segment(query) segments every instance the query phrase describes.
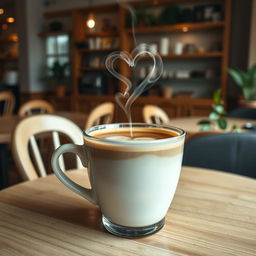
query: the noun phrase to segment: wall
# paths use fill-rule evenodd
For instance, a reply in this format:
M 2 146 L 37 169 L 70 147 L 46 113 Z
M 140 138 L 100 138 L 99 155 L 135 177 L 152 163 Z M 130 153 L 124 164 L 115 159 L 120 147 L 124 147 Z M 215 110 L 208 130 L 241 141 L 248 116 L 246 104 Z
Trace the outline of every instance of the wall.
M 232 7 L 231 27 L 230 46 L 230 50 L 229 63 L 228 67 L 234 68 L 238 68 L 246 71 L 248 64 L 249 46 L 251 42 L 250 41 L 251 14 L 252 2 L 251 0 L 243 0 L 245 1 L 237 0 L 233 0 Z M 228 108 L 232 109 L 237 107 L 238 98 L 240 97 L 241 93 L 241 88 L 237 86 L 230 77 L 228 87 L 228 103 L 229 101 Z M 256 45 L 256 42 L 253 44 Z
M 38 37 L 38 32 L 42 30 L 43 20 L 42 14 L 44 11 L 41 0 L 16 0 L 16 4 L 17 22 L 19 37 L 19 51 L 20 55 L 19 62 L 19 70 L 20 92 L 37 92 L 44 91 L 46 88 L 42 81 L 42 77 L 39 77 L 42 73 L 44 62 L 44 50 L 43 42 L 39 36 Z
M 250 39 L 249 57 L 249 58 L 248 66 L 252 66 L 250 65 L 256 64 L 256 49 L 255 51 L 256 45 L 256 0 L 253 0 L 252 6 L 251 21 Z

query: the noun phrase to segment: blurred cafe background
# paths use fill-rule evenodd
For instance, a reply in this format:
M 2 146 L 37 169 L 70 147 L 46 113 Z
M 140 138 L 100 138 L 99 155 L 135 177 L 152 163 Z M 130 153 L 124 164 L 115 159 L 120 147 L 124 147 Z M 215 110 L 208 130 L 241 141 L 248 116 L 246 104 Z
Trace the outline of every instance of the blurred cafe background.
M 144 122 L 143 109 L 146 105 L 157 105 L 167 114 L 170 123 L 173 118 L 199 117 L 208 117 L 213 110 L 214 94 L 217 90 L 222 99 L 219 103 L 223 108 L 218 114 L 225 115 L 235 109 L 256 107 L 252 96 L 248 103 L 244 93 L 249 84 L 248 72 L 256 74 L 256 68 L 252 69 L 256 61 L 256 0 L 138 0 L 129 2 L 109 0 L 0 0 L 0 92 L 12 92 L 13 102 L 9 115 L 19 115 L 21 107 L 26 103 L 33 100 L 47 101 L 55 112 L 70 112 L 88 115 L 99 105 L 107 102 L 113 104 L 111 108 L 114 112 L 111 118 L 111 122 L 126 122 L 127 119 L 122 109 L 116 104 L 115 95 L 119 92 L 124 92 L 126 85 L 108 72 L 104 62 L 108 54 L 117 51 L 132 51 L 136 46 L 143 50 L 146 46 L 154 54 L 159 53 L 164 63 L 164 70 L 159 80 L 150 88 L 141 94 L 131 107 L 132 121 Z M 152 68 L 152 59 L 142 55 L 135 68 L 130 68 L 121 58 L 114 66 L 116 71 L 130 80 L 135 88 L 143 81 Z M 243 71 L 245 75 L 239 78 L 239 74 L 231 71 L 231 69 L 238 69 Z M 0 119 L 2 130 L 6 125 L 4 119 Z M 19 181 L 21 177 L 17 176 L 11 183 Z M 1 111 L 4 112 L 4 105 L 0 102 Z M 7 144 L 10 159 L 10 148 Z M 254 78 L 254 88 L 256 83 Z

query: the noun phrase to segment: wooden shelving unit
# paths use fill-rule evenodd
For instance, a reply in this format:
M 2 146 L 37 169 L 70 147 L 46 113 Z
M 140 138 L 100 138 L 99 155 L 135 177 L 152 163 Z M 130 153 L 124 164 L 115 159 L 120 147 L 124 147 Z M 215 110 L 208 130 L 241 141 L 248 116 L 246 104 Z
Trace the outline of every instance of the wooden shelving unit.
M 218 58 L 223 56 L 223 52 L 207 52 L 205 53 L 192 53 L 180 54 L 176 54 L 160 55 L 162 59 L 187 59 L 191 58 L 194 59 L 207 58 Z M 147 59 L 150 57 L 145 57 L 147 56 L 143 57 L 141 58 L 143 59 Z
M 86 104 L 91 106 L 104 101 L 114 101 L 114 90 L 111 95 L 88 95 L 80 92 L 80 83 L 82 76 L 85 77 L 91 73 L 95 73 L 99 72 L 107 74 L 106 68 L 101 65 L 98 67 L 87 67 L 83 61 L 84 56 L 106 56 L 109 52 L 118 51 L 126 51 L 130 52 L 133 48 L 133 32 L 139 37 L 143 38 L 149 36 L 157 38 L 161 36 L 170 36 L 173 34 L 182 34 L 186 27 L 187 34 L 192 33 L 198 34 L 218 33 L 221 45 L 221 49 L 217 50 L 208 50 L 202 53 L 185 53 L 178 55 L 171 53 L 167 55 L 161 56 L 164 62 L 192 62 L 209 63 L 213 62 L 218 63 L 219 74 L 216 75 L 215 79 L 191 79 L 191 82 L 204 81 L 206 87 L 209 81 L 216 81 L 221 89 L 223 97 L 225 100 L 227 88 L 227 72 L 229 53 L 229 45 L 231 14 L 231 6 L 232 0 L 214 0 L 210 3 L 222 3 L 223 9 L 223 19 L 219 21 L 182 23 L 173 25 L 153 26 L 138 26 L 133 30 L 127 27 L 126 19 L 129 12 L 121 5 L 115 4 L 108 4 L 91 8 L 82 8 L 56 13 L 49 13 L 45 15 L 46 18 L 61 17 L 69 15 L 72 24 L 72 28 L 69 32 L 71 36 L 71 52 L 72 74 L 72 96 L 75 103 L 73 108 L 80 111 L 87 109 Z M 160 96 L 158 97 L 149 96 L 137 98 L 135 105 L 139 113 L 144 104 L 155 103 L 163 107 L 170 116 L 198 115 L 207 114 L 211 109 L 212 100 L 210 97 L 206 98 L 176 99 L 164 99 Z M 85 28 L 85 18 L 89 11 L 93 11 L 96 16 L 96 23 L 98 14 L 102 15 L 109 13 L 112 18 L 115 16 L 115 21 L 114 23 L 117 27 L 115 31 L 103 31 L 99 30 L 92 32 L 88 32 Z M 165 7 L 172 4 L 185 4 L 194 5 L 207 4 L 204 0 L 143 0 L 130 3 L 135 9 L 143 4 L 151 9 L 161 6 Z M 76 43 L 88 41 L 89 37 L 95 39 L 109 37 L 115 38 L 119 41 L 119 45 L 114 47 L 93 49 L 75 47 Z M 131 71 L 127 65 L 121 62 L 118 68 L 118 72 L 124 76 L 131 77 Z M 120 81 L 118 89 L 122 90 L 123 86 Z M 51 35 L 48 33 L 41 33 L 40 36 Z M 138 117 L 134 119 L 138 121 Z M 147 56 L 144 60 L 147 61 Z
M 224 25 L 225 23 L 221 21 L 217 22 L 210 22 L 190 23 L 184 23 L 173 25 L 163 26 L 143 27 L 138 27 L 134 29 L 134 32 L 137 34 L 159 33 L 166 33 L 178 31 L 182 32 L 184 28 L 187 28 L 189 32 L 190 31 L 194 31 L 199 30 L 201 31 L 211 29 L 224 27 Z M 127 29 L 128 34 L 129 33 L 133 33 L 133 30 L 131 29 Z
M 15 33 L 11 33 L 13 34 L 4 35 L 0 35 L 0 83 L 2 82 L 3 76 L 6 71 L 11 69 L 16 70 L 18 69 L 18 55 L 17 48 L 14 53 L 12 47 L 16 47 L 16 44 L 18 44 L 19 39 L 17 34 Z
M 82 53 L 90 53 L 105 52 L 109 52 L 118 51 L 121 49 L 119 48 L 103 48 L 99 49 L 80 49 L 79 52 Z
M 119 33 L 116 31 L 110 31 L 108 32 L 96 32 L 86 33 L 86 35 L 84 36 L 89 37 L 95 37 L 93 38 L 98 37 L 114 37 L 119 36 Z

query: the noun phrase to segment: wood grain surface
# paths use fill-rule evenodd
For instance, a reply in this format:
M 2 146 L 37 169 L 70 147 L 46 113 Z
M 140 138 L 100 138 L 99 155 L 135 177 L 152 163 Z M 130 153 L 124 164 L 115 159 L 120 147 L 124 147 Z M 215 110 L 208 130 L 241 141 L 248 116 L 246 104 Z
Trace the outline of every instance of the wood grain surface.
M 256 180 L 240 176 L 228 174 L 221 172 L 195 168 L 183 167 L 180 180 L 175 197 L 167 215 L 165 227 L 154 235 L 139 239 L 126 239 L 113 236 L 104 229 L 101 223 L 101 216 L 99 208 L 69 190 L 52 175 L 32 182 L 26 182 L 0 191 L 0 255 L 54 255 L 171 255 L 237 255 L 241 256 L 248 255 L 254 256 L 256 251 Z M 89 186 L 86 170 L 68 172 L 69 177 L 85 186 Z

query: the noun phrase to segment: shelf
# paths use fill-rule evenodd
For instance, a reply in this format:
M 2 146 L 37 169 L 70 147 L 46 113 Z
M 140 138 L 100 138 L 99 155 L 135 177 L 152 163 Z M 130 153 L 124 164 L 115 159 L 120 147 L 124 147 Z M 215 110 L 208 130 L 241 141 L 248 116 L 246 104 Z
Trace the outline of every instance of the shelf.
M 141 34 L 152 33 L 164 33 L 174 31 L 180 31 L 184 33 L 183 30 L 185 28 L 189 29 L 188 30 L 187 32 L 191 31 L 200 30 L 212 29 L 215 28 L 224 27 L 224 22 L 222 21 L 218 21 L 220 22 L 211 22 L 191 23 L 184 23 L 172 25 L 159 26 L 149 27 L 138 27 L 134 29 L 134 32 L 137 33 Z M 129 33 L 133 33 L 133 30 L 131 29 L 127 29 L 128 34 Z
M 79 49 L 79 52 L 82 53 L 92 53 L 103 52 L 120 51 L 120 49 L 118 48 L 102 48 L 100 49 Z
M 213 82 L 218 81 L 221 79 L 218 77 L 208 78 L 202 77 L 198 77 L 200 78 L 161 78 L 158 80 L 163 81 L 167 81 L 165 80 L 176 82 Z
M 114 37 L 119 36 L 119 32 L 117 31 L 110 31 L 108 32 L 94 32 L 86 33 L 86 38 L 89 37 Z
M 83 71 L 105 71 L 108 69 L 105 67 L 81 67 L 80 70 Z
M 0 36 L 0 42 L 3 43 L 16 43 L 18 42 L 18 38 L 17 34 L 9 34 L 11 35 Z
M 207 52 L 205 53 L 191 53 L 181 54 L 179 55 L 177 54 L 161 55 L 162 60 L 163 59 L 186 59 L 193 58 L 191 59 L 200 58 L 216 58 L 224 56 L 222 52 Z M 151 59 L 151 57 L 147 56 L 143 57 L 140 58 L 144 59 Z

